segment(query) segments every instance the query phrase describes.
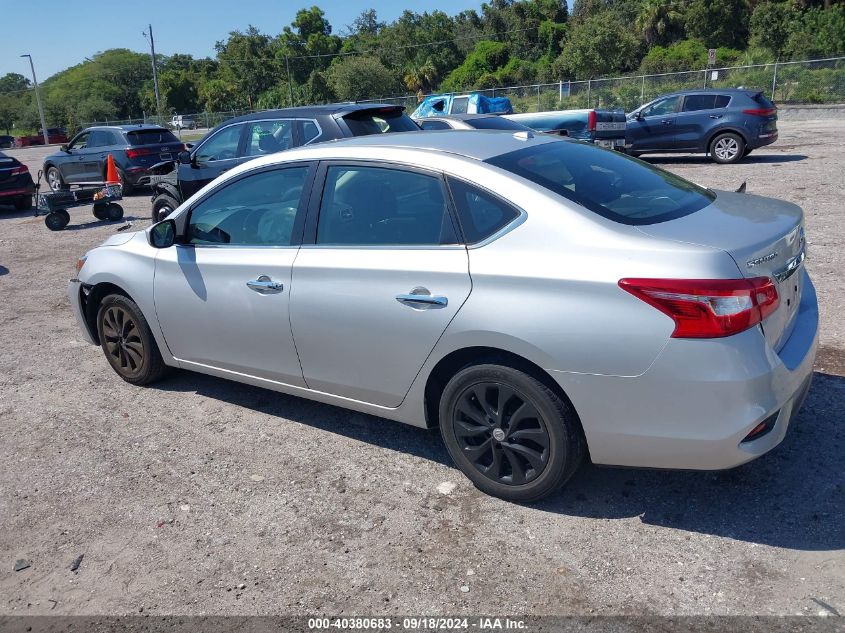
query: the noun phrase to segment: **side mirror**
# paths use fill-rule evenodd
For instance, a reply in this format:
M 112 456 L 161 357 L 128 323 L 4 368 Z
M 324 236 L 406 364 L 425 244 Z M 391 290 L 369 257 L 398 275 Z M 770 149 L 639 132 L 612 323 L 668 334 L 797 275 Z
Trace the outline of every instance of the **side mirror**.
M 644 117 L 641 111 L 638 111 L 635 115 L 634 119 L 635 118 L 637 121 L 641 121 L 645 118 Z
M 191 164 L 192 162 L 191 156 L 190 152 L 186 151 L 181 151 L 177 156 L 179 163 L 184 164 Z
M 149 242 L 152 247 L 161 249 L 170 247 L 175 243 L 176 233 L 176 225 L 174 219 L 166 219 L 154 225 L 149 229 L 148 236 Z

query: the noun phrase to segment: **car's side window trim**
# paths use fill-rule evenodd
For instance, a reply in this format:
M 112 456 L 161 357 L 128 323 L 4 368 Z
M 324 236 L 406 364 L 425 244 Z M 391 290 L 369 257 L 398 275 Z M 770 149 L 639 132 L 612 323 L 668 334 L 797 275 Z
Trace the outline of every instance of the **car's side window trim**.
M 316 161 L 298 161 L 279 165 L 269 165 L 247 171 L 230 180 L 220 187 L 216 187 L 192 203 L 190 207 L 174 218 L 177 226 L 177 234 L 184 236 L 190 223 L 191 214 L 195 208 L 210 197 L 248 177 L 267 172 L 306 167 L 308 169 L 298 207 L 291 234 L 291 245 L 254 245 L 232 244 L 195 244 L 184 242 L 177 242 L 178 246 L 193 248 L 244 248 L 254 249 L 258 248 L 273 249 L 299 248 L 302 242 L 305 225 L 318 165 Z
M 305 146 L 318 141 L 319 138 L 323 135 L 323 131 L 317 119 L 311 118 L 302 118 L 297 120 L 298 123 L 297 128 L 297 132 L 299 136 L 298 141 L 299 143 L 304 137 L 304 129 L 305 123 L 310 122 L 317 128 L 318 134 L 314 137 L 298 146 Z
M 383 160 L 349 159 L 331 159 L 319 162 L 312 188 L 301 245 L 302 248 L 346 250 L 407 250 L 462 249 L 466 248 L 454 204 L 443 172 L 414 165 Z M 333 166 L 346 167 L 365 167 L 400 170 L 437 178 L 443 187 L 446 198 L 446 208 L 458 242 L 454 244 L 405 244 L 316 244 L 320 210 L 325 191 L 328 169 Z

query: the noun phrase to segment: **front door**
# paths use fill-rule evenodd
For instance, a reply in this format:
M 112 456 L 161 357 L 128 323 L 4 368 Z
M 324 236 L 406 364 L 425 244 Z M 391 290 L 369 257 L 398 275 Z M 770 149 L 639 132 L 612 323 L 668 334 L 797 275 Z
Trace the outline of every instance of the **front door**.
M 305 386 L 291 333 L 289 315 L 292 265 L 297 253 L 305 207 L 313 165 L 301 163 L 282 168 L 268 168 L 251 172 L 204 197 L 190 208 L 184 241 L 160 252 L 157 258 L 154 288 L 156 312 L 168 347 L 173 355 L 186 366 L 212 367 L 297 386 Z
M 640 113 L 641 117 L 628 119 L 626 131 L 626 141 L 632 144 L 633 151 L 644 151 L 671 150 L 675 148 L 675 127 L 676 111 L 680 97 L 676 95 L 660 99 L 645 107 Z
M 291 300 L 291 324 L 307 385 L 312 389 L 392 408 L 401 403 L 433 347 L 464 302 L 471 288 L 466 247 L 460 245 L 441 175 L 434 173 L 359 163 L 323 165 L 318 181 L 324 181 L 321 198 L 315 194 L 304 241 L 294 266 Z
M 66 183 L 71 184 L 85 181 L 84 174 L 84 163 L 86 155 L 86 150 L 91 137 L 91 132 L 85 131 L 75 136 L 68 145 L 67 152 L 59 165 L 62 177 Z
M 187 199 L 222 173 L 246 160 L 242 155 L 242 138 L 245 124 L 235 124 L 220 129 L 194 149 L 191 154 L 191 164 L 178 164 L 178 182 L 183 198 Z

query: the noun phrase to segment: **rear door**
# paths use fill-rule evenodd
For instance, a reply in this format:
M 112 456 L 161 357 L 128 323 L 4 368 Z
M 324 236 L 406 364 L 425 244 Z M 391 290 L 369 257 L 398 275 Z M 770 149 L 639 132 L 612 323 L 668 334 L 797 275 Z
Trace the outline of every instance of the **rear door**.
M 675 118 L 675 147 L 680 150 L 699 151 L 704 150 L 711 131 L 721 125 L 724 121 L 726 113 L 725 109 L 730 101 L 730 96 L 709 92 L 711 93 L 693 94 L 684 95 L 680 110 Z
M 468 296 L 471 288 L 466 247 L 460 244 L 442 175 L 431 172 L 363 162 L 323 164 L 318 180 L 325 183 L 314 193 L 303 245 L 294 264 L 291 301 L 291 324 L 308 388 L 387 407 L 398 407 L 433 347 Z
M 634 151 L 650 151 L 675 149 L 675 129 L 676 111 L 682 98 L 677 95 L 660 98 L 642 109 L 640 118 L 629 117 L 627 124 L 626 136 Z

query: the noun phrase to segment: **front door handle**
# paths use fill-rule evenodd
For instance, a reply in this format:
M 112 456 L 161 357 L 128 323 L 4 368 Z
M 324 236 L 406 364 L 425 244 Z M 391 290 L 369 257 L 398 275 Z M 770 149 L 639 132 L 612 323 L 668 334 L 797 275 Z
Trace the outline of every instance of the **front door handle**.
M 283 292 L 283 283 L 274 281 L 269 277 L 265 275 L 261 275 L 257 279 L 248 281 L 246 283 L 247 287 L 261 294 L 277 294 Z
M 709 118 L 714 119 L 718 119 L 722 118 L 723 115 L 709 115 Z
M 398 302 L 414 307 L 428 306 L 441 307 L 445 307 L 449 304 L 447 297 L 441 296 L 433 296 L 424 289 L 415 288 L 410 294 L 400 294 L 395 297 Z M 419 291 L 424 290 L 424 292 Z

